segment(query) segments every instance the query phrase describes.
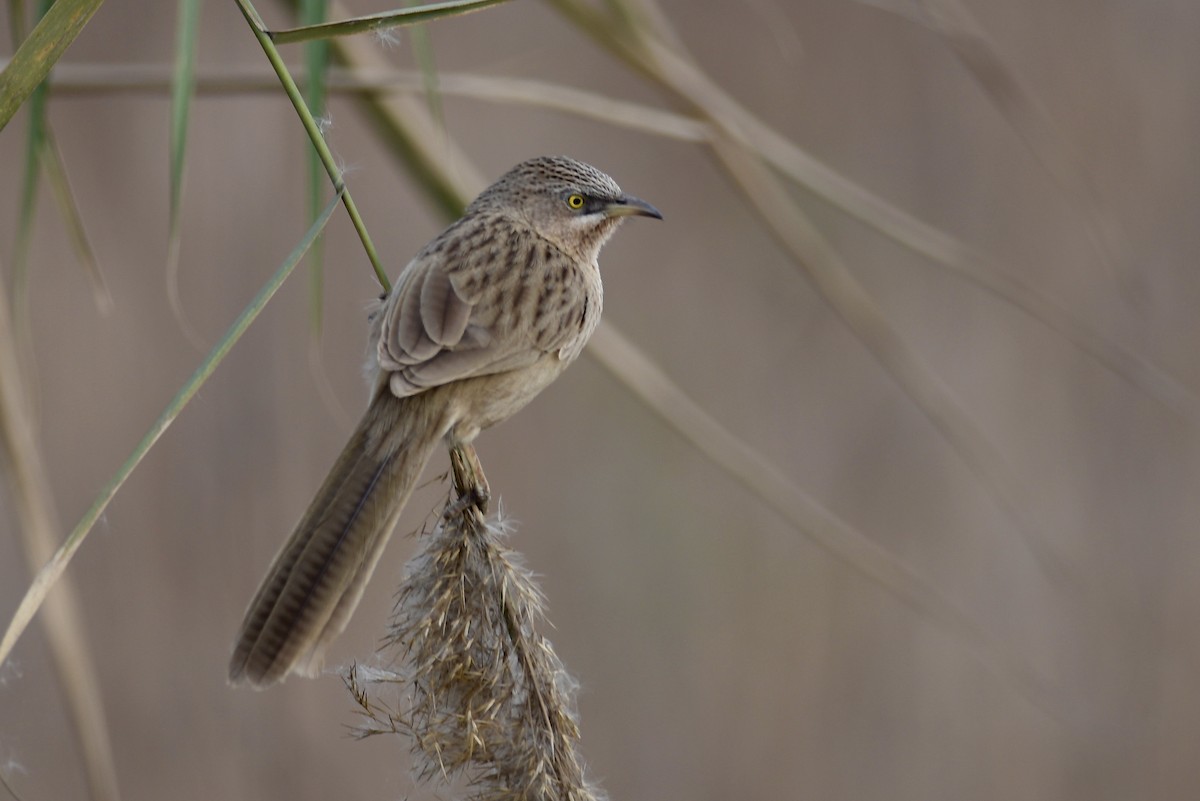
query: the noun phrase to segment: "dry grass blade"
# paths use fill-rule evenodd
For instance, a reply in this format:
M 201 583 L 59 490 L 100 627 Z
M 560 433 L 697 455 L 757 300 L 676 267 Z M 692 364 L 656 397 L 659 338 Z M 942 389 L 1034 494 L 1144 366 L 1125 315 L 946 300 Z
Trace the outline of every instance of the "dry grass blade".
M 101 314 L 110 314 L 114 308 L 113 300 L 89 237 L 71 187 L 64 163 L 51 127 L 47 125 L 44 132 L 44 139 L 39 160 L 67 230 L 68 237 L 92 288 L 94 301 Z
M 908 394 L 1015 523 L 1029 549 L 1051 584 L 1074 585 L 1078 582 L 1026 512 L 1018 478 L 1000 454 L 954 398 L 948 387 L 931 371 L 891 325 L 868 292 L 854 278 L 833 249 L 769 171 L 756 157 L 746 152 L 738 143 L 718 138 L 713 140 L 714 152 L 741 187 L 744 194 L 777 239 L 809 277 L 832 308 Z
M 1020 657 L 1012 656 L 938 591 L 891 554 L 787 481 L 784 472 L 703 410 L 656 365 L 610 325 L 602 322 L 589 345 L 589 352 L 669 424 L 751 492 L 834 557 L 883 588 L 948 633 L 1016 693 L 1058 721 L 1064 718 L 1045 682 Z
M 1063 191 L 1082 219 L 1085 229 L 1103 263 L 1112 270 L 1118 281 L 1118 287 L 1137 300 L 1145 294 L 1137 273 L 1119 259 L 1119 242 L 1114 230 L 1115 221 L 1105 220 L 1097 192 L 1089 177 L 1088 170 L 1046 109 L 1022 83 L 1014 70 L 1002 57 L 981 26 L 959 0 L 917 0 L 926 24 L 942 38 L 1045 170 Z
M 0 769 L 0 786 L 12 797 L 13 801 L 25 801 L 25 799 L 18 793 L 9 780 L 9 771 L 5 769 Z
M 3 446 L 12 500 L 21 543 L 32 575 L 53 555 L 60 534 L 60 529 L 48 491 L 49 484 L 34 433 L 36 429 L 27 410 L 8 312 L 9 302 L 0 284 L 0 442 Z M 91 794 L 96 801 L 115 801 L 120 797 L 113 751 L 97 675 L 87 643 L 81 605 L 73 584 L 67 579 L 58 584 L 58 592 L 48 597 L 43 608 L 45 633 L 81 748 Z
M 925 223 L 841 176 L 756 119 L 745 119 L 726 130 L 729 135 L 744 136 L 744 141 L 781 173 L 901 245 L 930 259 L 932 263 L 979 287 L 1044 324 L 1119 377 L 1142 390 L 1175 413 L 1195 421 L 1200 415 L 1200 400 L 1191 390 L 1143 357 L 1091 327 L 1064 306 L 956 238 Z
M 634 130 L 691 142 L 706 141 L 710 125 L 693 117 L 568 86 L 534 79 L 438 71 L 438 93 L 495 103 L 517 103 L 555 110 Z M 70 94 L 165 92 L 171 87 L 169 73 L 159 65 L 76 63 L 58 67 L 50 81 L 55 93 Z M 415 93 L 428 90 L 424 73 L 385 66 L 380 68 L 330 68 L 326 75 L 326 89 L 332 93 L 378 94 L 389 91 Z M 197 73 L 195 90 L 202 94 L 273 93 L 278 92 L 278 80 L 274 74 L 255 67 L 209 67 Z
M 423 77 L 423 88 L 431 116 L 442 129 L 446 128 L 439 87 L 439 78 L 437 70 L 432 37 L 427 26 L 423 24 L 417 24 L 408 27 L 409 39 L 414 57 Z M 405 0 L 407 6 L 413 5 L 413 0 Z
M 397 731 L 411 735 L 415 774 L 423 782 L 466 777 L 473 798 L 483 801 L 589 801 L 603 796 L 587 782 L 578 750 L 579 731 L 574 701 L 575 684 L 538 628 L 545 625 L 542 594 L 514 552 L 502 543 L 509 529 L 499 520 L 487 524 L 474 508 L 441 520 L 406 567 L 383 652 L 400 665 L 396 671 L 351 669 L 345 679 L 366 722 L 356 730 L 361 736 Z M 373 698 L 390 685 L 400 689 L 406 700 L 398 712 Z

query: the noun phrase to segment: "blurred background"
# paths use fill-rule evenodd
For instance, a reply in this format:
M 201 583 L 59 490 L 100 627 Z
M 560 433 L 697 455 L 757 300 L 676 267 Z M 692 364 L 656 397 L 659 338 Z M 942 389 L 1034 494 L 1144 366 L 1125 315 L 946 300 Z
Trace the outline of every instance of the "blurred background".
M 836 0 L 661 0 L 658 34 L 760 122 L 855 185 L 970 248 L 983 275 L 1030 292 L 1022 306 L 882 233 L 883 212 L 863 222 L 774 172 L 798 208 L 767 207 L 811 219 L 892 327 L 883 347 L 868 348 L 816 286 L 727 167 L 707 145 L 548 108 L 441 93 L 443 162 L 456 180 L 492 179 L 525 157 L 563 152 L 596 165 L 665 212 L 664 224 L 628 224 L 603 253 L 607 320 L 762 461 L 795 497 L 737 480 L 588 355 L 518 416 L 477 442 L 492 485 L 549 600 L 550 638 L 581 686 L 582 752 L 612 799 L 1193 799 L 1200 791 L 1199 498 L 1199 207 L 1200 6 L 1188 0 L 918 3 Z M 345 440 L 364 402 L 365 306 L 379 291 L 350 223 L 337 212 L 325 237 L 324 330 L 312 360 L 307 277 L 297 271 L 121 490 L 66 572 L 79 597 L 124 799 L 440 797 L 411 783 L 403 738 L 350 739 L 353 703 L 337 677 L 290 681 L 260 694 L 225 685 L 226 662 L 246 601 Z M 47 112 L 114 305 L 101 314 L 49 191 L 40 192 L 29 255 L 29 391 L 61 536 L 70 529 L 204 356 L 167 303 L 169 67 L 174 57 L 174 4 L 105 3 L 61 61 L 62 70 L 130 64 L 164 76 L 160 91 L 63 90 L 51 94 Z M 260 76 L 261 90 L 202 90 L 192 105 L 180 241 L 179 297 L 204 350 L 214 344 L 307 229 L 307 139 L 234 3 L 208 2 L 201 13 L 197 74 L 233 69 Z M 603 48 L 551 3 L 516 2 L 428 26 L 439 73 L 543 80 L 694 117 L 706 111 Z M 0 766 L 25 799 L 86 797 L 81 755 L 39 618 L 0 670 Z M 391 275 L 447 222 L 352 95 L 330 97 L 328 138 Z M 444 497 L 439 454 L 330 663 L 371 659 L 415 532 Z M 807 496 L 843 522 L 835 536 L 873 545 L 909 579 L 888 585 L 862 560 L 823 548 L 785 509 Z M 27 108 L 0 135 L 0 258 L 10 260 L 18 228 Z M 10 486 L 0 506 L 0 618 L 7 620 L 30 583 Z M 358 40 L 402 71 L 417 66 L 407 33 Z M 926 367 L 914 386 L 873 355 L 899 343 Z M 931 420 L 928 397 L 953 398 L 970 434 Z M 267 25 L 294 25 L 291 8 L 264 1 Z M 615 4 L 563 3 L 606 14 Z

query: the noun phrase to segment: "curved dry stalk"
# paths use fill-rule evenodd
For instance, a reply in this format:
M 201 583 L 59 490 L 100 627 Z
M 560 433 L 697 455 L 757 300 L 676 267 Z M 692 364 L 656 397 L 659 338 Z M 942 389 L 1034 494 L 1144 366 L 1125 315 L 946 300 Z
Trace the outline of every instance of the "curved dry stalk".
M 1025 511 L 1022 490 L 1015 472 L 952 395 L 950 389 L 925 364 L 896 331 L 870 295 L 852 275 L 835 251 L 761 162 L 735 142 L 714 139 L 714 151 L 773 234 L 814 283 L 824 298 L 913 400 L 1015 524 L 1032 555 L 1050 581 L 1074 585 L 1078 580 L 1045 539 L 1045 534 Z
M 64 161 L 52 128 L 47 121 L 44 132 L 44 140 L 39 159 L 57 206 L 69 240 L 79 262 L 92 289 L 94 304 L 101 315 L 108 315 L 113 311 L 114 302 L 85 226 L 73 191 L 70 185 Z
M 165 291 L 173 318 L 189 344 L 198 352 L 203 352 L 206 346 L 204 338 L 191 320 L 186 310 L 180 289 L 179 279 L 181 264 L 180 265 L 181 238 L 175 225 L 171 225 L 171 229 L 168 234 L 168 242 L 164 273 L 165 277 Z
M 1008 687 L 1055 720 L 1065 720 L 1046 681 L 1019 657 L 1011 654 L 949 600 L 889 552 L 785 480 L 785 472 L 723 426 L 696 403 L 632 343 L 610 325 L 602 322 L 589 344 L 589 353 L 672 427 L 751 492 L 833 557 L 872 581 L 952 635 L 969 652 Z
M 341 430 L 352 430 L 357 420 L 357 415 L 350 412 L 338 397 L 329 379 L 321 349 L 321 341 L 316 337 L 309 337 L 307 350 L 308 354 L 307 362 L 310 376 L 317 390 L 318 395 L 327 412 Z
M 608 124 L 685 141 L 702 142 L 707 139 L 709 125 L 693 117 L 560 84 L 534 79 L 438 71 L 438 89 L 441 94 L 497 103 L 519 103 L 568 113 Z M 62 95 L 107 93 L 164 93 L 170 90 L 170 71 L 162 65 L 76 63 L 59 66 L 50 80 L 54 91 Z M 421 72 L 384 66 L 375 68 L 362 67 L 354 69 L 331 67 L 326 74 L 326 87 L 330 93 L 368 93 L 395 92 L 416 93 L 426 91 L 425 78 Z M 199 94 L 255 93 L 277 94 L 279 86 L 276 74 L 256 67 L 209 67 L 197 73 L 195 89 Z M 303 77 L 296 82 L 304 86 Z
M 64 578 L 58 585 L 58 591 L 47 598 L 43 607 L 43 623 L 51 655 L 73 724 L 73 730 L 79 742 L 92 798 L 96 801 L 116 801 L 120 798 L 115 762 L 97 672 L 88 646 L 82 608 L 73 582 Z M 8 311 L 8 299 L 0 283 L 0 439 L 8 469 L 11 498 L 17 518 L 20 540 L 30 573 L 34 575 L 53 554 L 61 532 L 48 491 L 49 484 L 34 435 L 35 427 L 27 409 Z
M 1128 297 L 1139 300 L 1145 295 L 1144 285 L 1134 269 L 1119 260 L 1120 243 L 1115 220 L 1105 219 L 1100 198 L 1086 166 L 1045 107 L 1019 78 L 1016 72 L 1004 59 L 979 23 L 959 0 L 915 0 L 919 8 L 922 22 L 944 40 L 966 70 L 1025 144 L 1029 151 L 1065 195 L 1081 219 L 1088 237 L 1101 261 L 1115 276 L 1118 286 Z

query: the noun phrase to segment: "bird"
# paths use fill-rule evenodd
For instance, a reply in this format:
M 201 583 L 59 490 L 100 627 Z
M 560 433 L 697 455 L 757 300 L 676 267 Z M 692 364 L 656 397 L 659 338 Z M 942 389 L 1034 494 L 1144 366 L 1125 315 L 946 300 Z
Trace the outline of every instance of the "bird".
M 600 250 L 624 219 L 635 216 L 663 219 L 656 207 L 625 193 L 611 177 L 592 166 L 565 156 L 532 158 L 511 168 L 469 204 L 463 215 L 422 248 L 404 268 L 369 320 L 367 368 L 371 390 L 367 409 L 295 529 L 277 553 L 245 613 L 229 665 L 229 683 L 262 689 L 295 674 L 315 677 L 322 669 L 325 650 L 347 625 L 416 482 L 440 441 L 453 452 L 470 446 L 481 431 L 512 416 L 555 379 L 578 356 L 599 322 L 604 294 L 597 260 Z

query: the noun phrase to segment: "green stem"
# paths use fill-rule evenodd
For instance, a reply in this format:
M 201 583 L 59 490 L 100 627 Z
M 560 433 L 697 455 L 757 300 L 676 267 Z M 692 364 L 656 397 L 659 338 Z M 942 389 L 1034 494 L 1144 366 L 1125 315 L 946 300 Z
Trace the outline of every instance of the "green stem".
M 342 201 L 368 256 L 380 284 L 386 292 L 390 292 L 391 284 L 381 265 L 375 248 L 355 203 L 348 190 L 344 188 L 341 172 L 298 88 L 283 62 L 282 58 L 249 0 L 237 0 L 238 5 L 297 112 L 308 135 L 334 185 L 342 189 L 341 193 Z

